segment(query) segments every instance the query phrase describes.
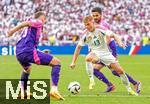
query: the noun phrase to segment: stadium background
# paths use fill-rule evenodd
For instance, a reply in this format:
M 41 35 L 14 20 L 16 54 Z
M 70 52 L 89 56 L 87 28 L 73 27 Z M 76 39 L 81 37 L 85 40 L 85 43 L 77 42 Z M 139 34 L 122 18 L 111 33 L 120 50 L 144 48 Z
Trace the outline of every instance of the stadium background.
M 6 32 L 11 28 L 15 26 L 21 22 L 29 18 L 30 15 L 39 10 L 44 10 L 47 14 L 47 22 L 44 28 L 41 38 L 40 37 L 39 49 L 54 54 L 60 54 L 56 56 L 62 60 L 62 70 L 60 84 L 59 83 L 61 93 L 66 97 L 66 101 L 62 102 L 56 102 L 52 100 L 52 104 L 100 104 L 98 103 L 107 104 L 143 104 L 149 104 L 150 100 L 150 95 L 149 78 L 149 70 L 147 70 L 150 66 L 150 15 L 150 0 L 0 0 L 0 73 L 1 71 L 0 79 L 10 78 L 11 79 L 18 78 L 19 80 L 20 76 L 21 67 L 15 58 L 14 53 L 15 45 L 19 38 L 19 31 L 13 37 L 9 38 L 6 37 Z M 132 97 L 126 94 L 124 87 L 120 84 L 120 80 L 117 78 L 112 76 L 108 70 L 103 70 L 109 79 L 115 83 L 117 87 L 117 92 L 110 94 L 99 93 L 105 91 L 105 86 L 101 83 L 96 80 L 96 86 L 92 92 L 89 92 L 88 87 L 88 78 L 85 71 L 85 65 L 84 60 L 85 56 L 80 56 L 78 60 L 77 65 L 76 71 L 69 70 L 69 65 L 71 61 L 72 56 L 67 54 L 72 54 L 84 28 L 82 23 L 82 19 L 85 15 L 89 15 L 91 8 L 99 6 L 103 9 L 103 15 L 105 19 L 111 26 L 111 30 L 118 33 L 124 43 L 128 46 L 126 50 L 124 50 L 118 47 L 117 48 L 119 54 L 124 54 L 126 55 L 120 55 L 119 58 L 120 64 L 134 77 L 142 82 L 142 87 L 143 91 L 139 97 Z M 40 78 L 49 79 L 49 70 L 47 70 L 47 67 L 37 66 L 33 65 L 33 70 L 31 78 Z M 80 94 L 75 96 L 68 96 L 70 92 L 66 89 L 69 82 L 74 80 L 80 81 L 82 90 Z M 87 51 L 87 47 L 84 47 L 81 53 L 86 55 Z M 141 55 L 129 56 L 126 54 L 140 54 Z M 98 93 L 101 96 L 97 96 Z
M 65 45 L 74 45 L 79 38 L 84 28 L 82 23 L 82 19 L 85 15 L 89 15 L 90 13 L 91 8 L 95 7 L 97 6 L 102 8 L 103 10 L 103 15 L 105 19 L 111 26 L 111 30 L 119 34 L 122 40 L 128 45 L 144 45 L 149 44 L 150 38 L 150 19 L 149 21 L 150 15 L 149 16 L 150 8 L 150 4 L 149 0 L 0 0 L 0 45 L 15 45 L 19 38 L 19 33 L 18 33 L 8 41 L 8 38 L 5 38 L 5 35 L 8 30 L 23 21 L 29 18 L 35 12 L 39 10 L 42 10 L 46 12 L 47 16 L 47 22 L 44 28 L 42 37 L 41 37 L 39 45 L 58 45 L 56 46 Z

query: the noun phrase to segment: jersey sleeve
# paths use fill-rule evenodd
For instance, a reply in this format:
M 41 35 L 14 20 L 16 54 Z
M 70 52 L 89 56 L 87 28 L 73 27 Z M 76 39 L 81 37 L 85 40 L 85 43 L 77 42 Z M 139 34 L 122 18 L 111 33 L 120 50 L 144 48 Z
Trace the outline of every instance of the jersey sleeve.
M 112 31 L 108 30 L 106 30 L 105 33 L 107 36 L 113 36 L 114 34 Z
M 79 40 L 78 45 L 83 46 L 85 46 L 86 37 L 84 36 Z
M 33 19 L 29 20 L 29 21 L 31 25 L 31 27 L 40 28 L 43 26 L 42 21 L 40 20 Z
M 106 22 L 104 22 L 103 25 L 105 28 L 106 29 L 110 29 L 110 25 Z
M 104 27 L 104 28 L 108 30 L 109 28 L 110 30 L 110 26 L 103 18 L 100 23 L 100 25 Z

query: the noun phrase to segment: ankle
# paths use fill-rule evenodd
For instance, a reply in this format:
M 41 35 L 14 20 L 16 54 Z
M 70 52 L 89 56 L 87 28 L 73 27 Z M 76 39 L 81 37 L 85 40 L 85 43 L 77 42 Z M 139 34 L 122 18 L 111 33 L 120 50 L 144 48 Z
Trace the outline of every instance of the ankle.
M 51 86 L 51 91 L 58 91 L 58 87 L 54 85 Z

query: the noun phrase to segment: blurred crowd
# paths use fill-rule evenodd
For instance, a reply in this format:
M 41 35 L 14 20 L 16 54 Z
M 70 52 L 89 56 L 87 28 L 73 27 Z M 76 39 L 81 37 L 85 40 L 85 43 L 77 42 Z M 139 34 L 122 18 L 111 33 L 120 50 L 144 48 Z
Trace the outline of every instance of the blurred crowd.
M 89 15 L 92 8 L 95 7 L 101 7 L 103 11 L 103 18 L 110 24 L 111 28 L 111 30 L 118 34 L 121 38 L 125 44 L 130 45 L 141 45 L 141 44 L 145 45 L 150 44 L 150 0 L 0 0 L 0 45 L 9 45 L 7 44 L 15 45 L 18 40 L 20 36 L 20 35 L 18 31 L 14 36 L 10 38 L 6 38 L 5 35 L 9 29 L 15 26 L 21 22 L 31 17 L 31 15 L 35 12 L 39 10 L 45 11 L 47 15 L 47 21 L 46 25 L 44 25 L 43 33 L 42 33 L 39 45 L 72 45 L 76 43 L 80 37 L 84 28 L 82 21 L 82 20 L 85 15 Z

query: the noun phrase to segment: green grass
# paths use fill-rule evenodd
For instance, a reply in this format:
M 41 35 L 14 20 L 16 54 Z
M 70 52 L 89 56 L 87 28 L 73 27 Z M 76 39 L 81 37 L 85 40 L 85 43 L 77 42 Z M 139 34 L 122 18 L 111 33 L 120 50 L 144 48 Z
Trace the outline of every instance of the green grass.
M 62 56 L 55 56 L 61 59 L 62 64 L 61 77 L 60 75 L 59 89 L 60 91 L 64 96 L 66 100 L 64 101 L 57 101 L 51 100 L 51 104 L 150 104 L 150 82 L 149 84 L 150 76 L 150 55 L 136 56 L 127 56 L 125 55 L 119 56 L 119 61 L 122 66 L 126 71 L 128 73 L 133 76 L 136 80 L 140 80 L 142 83 L 142 89 L 141 94 L 137 97 L 132 96 L 128 95 L 125 88 L 121 82 L 120 79 L 112 75 L 110 70 L 106 68 L 103 68 L 102 71 L 107 76 L 109 80 L 115 84 L 117 88 L 115 92 L 107 94 L 103 93 L 107 86 L 100 81 L 95 78 L 96 84 L 96 85 L 92 91 L 88 90 L 88 82 L 89 82 L 85 69 L 85 65 L 84 56 L 80 56 L 77 62 L 76 68 L 73 70 L 69 68 L 69 65 L 71 61 L 72 56 L 66 55 L 67 56 L 60 55 Z M 21 67 L 14 56 L 0 56 L 0 79 L 20 79 Z M 37 79 L 48 79 L 50 78 L 50 74 L 51 68 L 49 67 L 33 65 L 31 76 L 30 78 Z M 79 94 L 75 95 L 70 95 L 69 91 L 67 89 L 68 84 L 72 81 L 78 81 L 81 85 L 81 91 Z

